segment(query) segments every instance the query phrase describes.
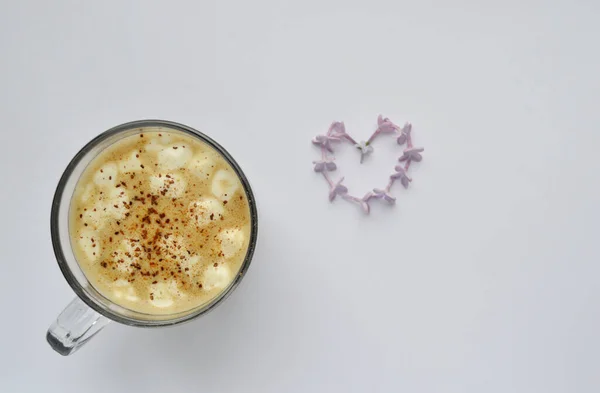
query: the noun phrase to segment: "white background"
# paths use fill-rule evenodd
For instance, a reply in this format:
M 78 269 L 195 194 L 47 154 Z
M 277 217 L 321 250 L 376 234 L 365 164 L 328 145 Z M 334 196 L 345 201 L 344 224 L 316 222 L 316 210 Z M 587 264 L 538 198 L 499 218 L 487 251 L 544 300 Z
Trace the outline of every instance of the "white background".
M 361 1 L 341 0 L 265 1 L 13 1 L 0 4 L 0 118 L 2 122 L 0 276 L 1 312 L 0 392 L 474 392 L 598 392 L 600 388 L 599 196 L 600 4 L 596 1 Z M 73 295 L 55 263 L 49 236 L 50 203 L 57 181 L 72 156 L 95 135 L 115 125 L 142 118 L 162 118 L 187 124 L 211 135 L 231 152 L 249 177 L 260 205 L 260 241 L 249 274 L 233 296 L 212 314 L 180 327 L 148 331 L 111 324 L 81 351 L 66 359 L 54 353 L 45 342 L 45 329 Z M 399 123 L 413 121 L 415 144 L 425 146 L 424 161 L 410 169 L 414 180 L 409 190 L 393 187 L 399 203 L 392 208 L 374 202 L 370 217 L 343 200 L 328 203 L 326 182 L 312 171 L 311 161 L 319 155 L 309 139 L 325 131 L 332 120 L 344 120 L 350 133 L 364 140 L 373 129 L 378 112 Z M 338 164 L 352 192 L 361 195 L 372 187 L 383 186 L 401 150 L 390 137 L 376 141 L 374 155 L 361 167 L 351 146 L 340 147 Z

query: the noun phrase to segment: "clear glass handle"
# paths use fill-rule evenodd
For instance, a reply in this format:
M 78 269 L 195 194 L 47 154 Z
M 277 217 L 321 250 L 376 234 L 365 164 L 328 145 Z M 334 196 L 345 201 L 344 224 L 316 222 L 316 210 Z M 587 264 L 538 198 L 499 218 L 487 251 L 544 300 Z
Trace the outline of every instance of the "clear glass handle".
M 111 321 L 109 319 L 99 314 L 87 306 L 83 301 L 76 297 L 62 312 L 53 323 L 48 330 L 46 337 L 49 344 L 55 351 L 64 356 L 67 356 L 73 353 L 82 346 L 105 326 Z

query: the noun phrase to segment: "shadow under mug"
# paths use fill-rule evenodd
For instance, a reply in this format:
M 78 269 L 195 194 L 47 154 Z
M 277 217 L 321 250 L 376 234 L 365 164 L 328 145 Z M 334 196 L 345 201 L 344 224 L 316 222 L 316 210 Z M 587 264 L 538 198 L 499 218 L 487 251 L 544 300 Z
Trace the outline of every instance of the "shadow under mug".
M 77 296 L 63 311 L 49 328 L 47 334 L 47 341 L 53 349 L 62 355 L 71 355 L 111 321 L 138 327 L 160 327 L 176 325 L 196 318 L 215 308 L 237 287 L 250 265 L 256 244 L 258 227 L 258 220 L 256 204 L 249 182 L 239 166 L 226 150 L 206 135 L 185 125 L 161 120 L 142 120 L 127 123 L 117 126 L 99 135 L 82 148 L 69 163 L 58 184 L 52 204 L 51 215 L 51 236 L 55 255 L 59 266 L 65 278 Z M 89 163 L 103 150 L 120 139 L 137 133 L 155 131 L 159 129 L 164 132 L 172 131 L 186 134 L 200 140 L 215 149 L 233 168 L 240 179 L 249 204 L 251 224 L 249 247 L 240 269 L 233 282 L 211 301 L 196 308 L 175 314 L 163 315 L 146 314 L 127 309 L 109 300 L 97 291 L 87 279 L 77 262 L 70 244 L 69 227 L 69 208 L 71 199 L 80 176 Z

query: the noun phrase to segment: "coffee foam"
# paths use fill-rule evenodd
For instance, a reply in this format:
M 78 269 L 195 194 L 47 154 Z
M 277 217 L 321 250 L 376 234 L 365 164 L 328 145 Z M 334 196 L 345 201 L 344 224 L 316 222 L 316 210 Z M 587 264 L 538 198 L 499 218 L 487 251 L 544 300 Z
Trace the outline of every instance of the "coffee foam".
M 85 255 L 90 262 L 95 262 L 98 258 L 99 247 L 97 242 L 99 238 L 97 231 L 90 229 L 85 228 L 81 230 L 79 234 L 78 244 L 81 250 Z
M 128 137 L 108 148 L 92 161 L 81 176 L 72 199 L 70 229 L 74 251 L 78 261 L 92 285 L 108 298 L 121 306 L 149 314 L 167 314 L 188 310 L 208 302 L 230 285 L 244 260 L 250 237 L 250 214 L 247 200 L 240 181 L 231 166 L 212 148 L 189 136 L 163 130 L 158 132 L 147 132 Z
M 126 274 L 130 273 L 134 270 L 133 264 L 138 263 L 140 258 L 138 253 L 136 256 L 136 251 L 137 243 L 132 241 L 128 239 L 123 239 L 120 246 L 112 253 L 114 264 L 117 270 Z
M 95 189 L 94 184 L 87 184 L 83 190 L 82 191 L 80 197 L 81 202 L 83 203 L 88 202 L 93 195 Z

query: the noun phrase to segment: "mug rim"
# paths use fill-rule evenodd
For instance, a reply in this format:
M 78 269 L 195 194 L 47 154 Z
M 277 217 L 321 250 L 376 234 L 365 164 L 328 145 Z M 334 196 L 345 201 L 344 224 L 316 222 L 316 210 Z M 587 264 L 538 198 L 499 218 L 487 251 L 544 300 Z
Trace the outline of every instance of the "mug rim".
M 67 282 L 79 298 L 88 306 L 98 313 L 111 320 L 125 325 L 141 327 L 152 327 L 171 326 L 189 321 L 209 312 L 224 301 L 237 287 L 245 275 L 251 263 L 256 246 L 258 234 L 258 217 L 256 201 L 249 182 L 241 168 L 228 151 L 213 139 L 201 132 L 191 127 L 167 120 L 149 119 L 132 121 L 115 126 L 99 134 L 83 146 L 70 161 L 60 178 L 53 197 L 50 218 L 50 228 L 52 244 L 55 256 L 60 269 Z M 59 221 L 60 207 L 64 194 L 66 185 L 78 164 L 97 146 L 106 139 L 136 128 L 146 128 L 149 127 L 163 127 L 173 129 L 198 138 L 216 150 L 233 168 L 241 182 L 247 197 L 250 211 L 250 237 L 247 252 L 240 268 L 230 286 L 206 304 L 194 312 L 180 316 L 163 320 L 144 320 L 124 316 L 102 307 L 92 300 L 73 273 L 66 259 L 60 240 Z M 123 307 L 100 294 L 110 303 Z

